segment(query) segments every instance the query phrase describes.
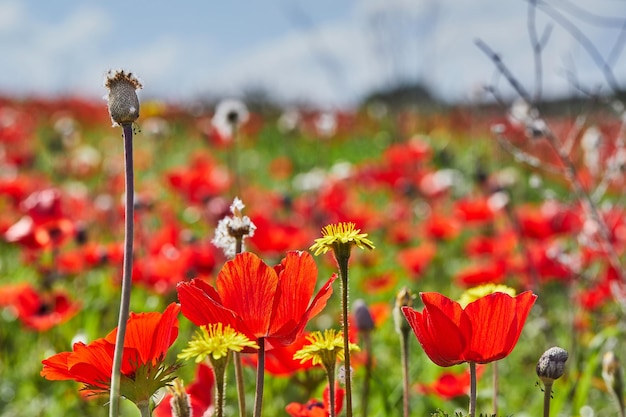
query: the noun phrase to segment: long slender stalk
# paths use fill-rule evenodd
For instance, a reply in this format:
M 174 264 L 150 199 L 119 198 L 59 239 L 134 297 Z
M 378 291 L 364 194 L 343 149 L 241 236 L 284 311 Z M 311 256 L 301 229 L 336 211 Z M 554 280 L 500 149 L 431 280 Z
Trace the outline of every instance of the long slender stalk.
M 543 417 L 549 417 L 550 413 L 550 405 L 552 390 L 552 382 L 545 382 L 544 380 L 544 402 L 543 413 Z
M 400 331 L 401 345 L 401 356 L 402 368 L 403 390 L 403 417 L 409 417 L 410 413 L 409 390 L 410 385 L 409 382 L 409 370 L 408 347 L 409 339 L 408 334 L 408 330 L 403 329 Z
M 470 396 L 469 413 L 469 417 L 475 417 L 476 409 L 477 380 L 476 375 L 476 362 L 469 362 L 470 370 Z
M 109 417 L 119 417 L 120 396 L 121 369 L 124 343 L 126 329 L 126 324 L 128 319 L 132 282 L 132 259 L 134 235 L 134 182 L 133 159 L 133 148 L 132 139 L 133 133 L 132 124 L 128 123 L 123 125 L 124 148 L 125 154 L 125 231 L 124 254 L 122 284 L 118 325 L 111 377 L 110 406 L 109 413 Z
M 331 417 L 336 417 L 336 404 L 335 381 L 335 370 L 333 366 L 331 369 L 326 369 L 327 376 L 329 387 L 329 402 L 330 408 L 329 412 Z
M 255 400 L 254 417 L 261 417 L 264 386 L 265 357 L 265 342 L 263 337 L 259 338 L 257 343 L 259 347 L 258 354 L 257 366 L 256 389 Z
M 499 378 L 498 367 L 498 362 L 494 361 L 492 364 L 492 373 L 493 395 L 492 399 L 493 411 L 493 416 L 497 415 L 498 411 L 498 382 Z
M 239 411 L 240 417 L 246 417 L 246 405 L 245 390 L 243 370 L 241 355 L 239 352 L 233 352 L 233 359 L 235 370 L 235 378 L 238 397 Z M 238 254 L 242 252 L 243 248 L 243 236 L 236 236 L 236 242 L 235 253 Z
M 337 258 L 342 286 L 342 322 L 344 341 L 344 352 L 345 382 L 346 410 L 346 417 L 352 417 L 352 404 L 351 369 L 350 360 L 349 337 L 348 302 L 349 302 L 348 291 L 348 269 L 349 251 L 347 256 L 339 255 Z
M 372 352 L 371 331 L 362 332 L 363 337 L 364 349 L 366 357 L 365 370 L 365 374 L 363 382 L 363 386 L 361 396 L 361 415 L 364 417 L 368 417 L 368 404 L 370 393 L 370 382 L 372 374 Z

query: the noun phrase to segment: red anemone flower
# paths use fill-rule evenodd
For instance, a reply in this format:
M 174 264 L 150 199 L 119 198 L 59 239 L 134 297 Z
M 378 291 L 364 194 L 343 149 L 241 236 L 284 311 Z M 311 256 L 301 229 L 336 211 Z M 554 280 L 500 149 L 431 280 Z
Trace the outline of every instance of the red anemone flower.
M 70 319 L 80 310 L 80 303 L 72 301 L 66 293 L 60 290 L 54 290 L 47 292 L 39 292 L 28 283 L 11 285 L 0 288 L 0 307 L 7 306 L 14 312 L 18 319 L 28 327 L 34 330 L 45 331 Z
M 177 303 L 171 303 L 162 314 L 158 312 L 142 313 L 131 313 L 127 323 L 127 331 L 124 344 L 124 351 L 121 373 L 128 378 L 123 380 L 122 395 L 135 402 L 152 396 L 154 392 L 142 392 L 146 388 L 153 389 L 162 387 L 172 379 L 167 376 L 174 370 L 164 370 L 160 372 L 137 372 L 142 368 L 154 369 L 161 366 L 167 351 L 174 342 L 178 334 L 178 314 L 181 308 Z M 42 361 L 43 365 L 41 376 L 49 380 L 73 380 L 85 384 L 86 389 L 94 393 L 106 393 L 110 388 L 111 376 L 117 327 L 105 337 L 98 339 L 87 345 L 81 342 L 75 343 L 72 352 L 61 352 Z M 148 378 L 160 378 L 155 386 L 154 381 L 138 380 L 137 375 L 142 375 Z M 124 381 L 131 381 L 131 386 L 124 386 Z
M 530 290 L 513 297 L 505 293 L 497 292 L 482 297 L 463 308 L 459 303 L 435 292 L 420 294 L 425 307 L 421 313 L 409 307 L 403 307 L 402 311 L 428 357 L 436 364 L 443 367 L 451 366 L 465 362 L 486 363 L 501 359 L 509 355 L 517 343 L 527 317 L 537 297 Z
M 326 417 L 330 415 L 330 390 L 328 384 L 323 393 L 323 402 L 316 399 L 311 399 L 305 404 L 293 402 L 287 405 L 285 409 L 288 414 L 292 417 Z M 338 384 L 335 384 L 335 415 L 340 415 L 343 405 L 343 399 L 345 392 L 343 389 L 339 388 Z
M 223 323 L 254 340 L 266 338 L 268 350 L 274 346 L 291 344 L 303 331 L 308 321 L 322 310 L 332 293 L 332 284 L 336 277 L 334 273 L 311 302 L 310 299 L 314 292 L 317 278 L 317 267 L 312 256 L 306 252 L 294 251 L 288 253 L 281 263 L 273 268 L 269 267 L 257 256 L 249 252 L 240 253 L 232 260 L 227 262 L 218 274 L 215 288 L 200 279 L 179 283 L 177 288 L 183 314 L 195 324 L 199 326 L 214 323 Z
M 465 369 L 462 373 L 457 373 L 446 371 L 441 374 L 436 380 L 429 384 L 420 383 L 417 386 L 418 391 L 427 395 L 435 395 L 444 400 L 450 400 L 460 396 L 465 396 L 469 394 L 470 388 L 470 374 L 469 369 Z M 478 365 L 476 368 L 477 380 L 484 372 L 486 365 Z

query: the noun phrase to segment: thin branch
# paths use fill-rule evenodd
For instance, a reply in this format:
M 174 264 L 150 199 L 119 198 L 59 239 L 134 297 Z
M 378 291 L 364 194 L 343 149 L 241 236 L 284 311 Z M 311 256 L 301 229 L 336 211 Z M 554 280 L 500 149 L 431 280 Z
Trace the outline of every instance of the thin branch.
M 572 36 L 587 52 L 593 61 L 603 74 L 607 83 L 611 89 L 615 92 L 620 90 L 619 84 L 615 76 L 611 67 L 603 57 L 590 39 L 570 20 L 551 6 L 545 2 L 539 1 L 537 4 L 539 9 L 549 16 Z

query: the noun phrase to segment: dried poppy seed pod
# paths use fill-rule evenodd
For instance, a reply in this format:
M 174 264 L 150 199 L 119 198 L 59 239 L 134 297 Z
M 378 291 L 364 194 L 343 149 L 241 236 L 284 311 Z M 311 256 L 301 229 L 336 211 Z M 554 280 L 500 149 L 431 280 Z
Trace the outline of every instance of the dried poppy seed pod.
M 108 103 L 108 109 L 114 126 L 118 125 L 122 126 L 131 124 L 139 118 L 140 104 L 135 90 L 143 88 L 138 79 L 131 73 L 126 73 L 121 69 L 116 71 L 109 71 L 106 76 L 104 84 L 108 91 L 108 93 L 105 97 Z
M 546 384 L 552 384 L 553 381 L 561 377 L 564 373 L 565 363 L 568 358 L 568 352 L 560 347 L 552 347 L 544 352 L 537 363 L 536 372 L 540 379 Z

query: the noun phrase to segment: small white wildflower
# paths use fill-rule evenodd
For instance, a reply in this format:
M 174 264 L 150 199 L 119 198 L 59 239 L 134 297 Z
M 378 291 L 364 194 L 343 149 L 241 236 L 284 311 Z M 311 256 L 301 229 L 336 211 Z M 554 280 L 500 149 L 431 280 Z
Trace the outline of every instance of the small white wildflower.
M 245 250 L 244 238 L 253 236 L 256 229 L 256 227 L 248 216 L 242 216 L 241 212 L 245 206 L 240 198 L 236 197 L 230 207 L 232 216 L 227 216 L 219 220 L 212 243 L 217 247 L 223 250 L 226 257 L 230 259 L 235 257 L 237 253 L 237 243 L 240 242 L 241 246 L 240 250 L 243 251 Z
M 222 134 L 228 137 L 232 137 L 235 133 L 238 127 L 246 123 L 249 118 L 249 113 L 247 107 L 242 101 L 231 99 L 220 101 L 217 106 L 211 122 L 215 129 Z

